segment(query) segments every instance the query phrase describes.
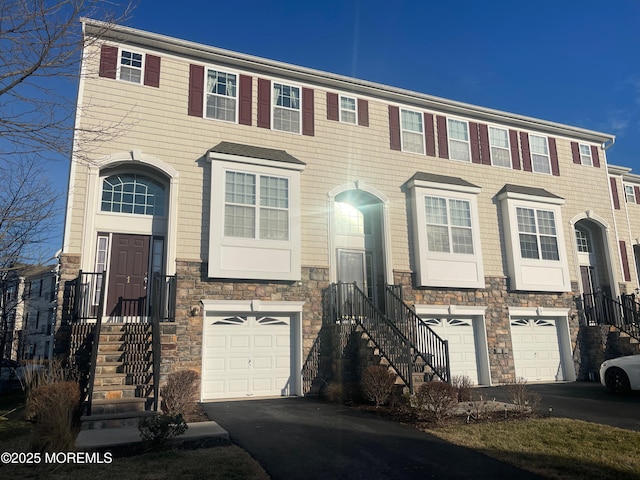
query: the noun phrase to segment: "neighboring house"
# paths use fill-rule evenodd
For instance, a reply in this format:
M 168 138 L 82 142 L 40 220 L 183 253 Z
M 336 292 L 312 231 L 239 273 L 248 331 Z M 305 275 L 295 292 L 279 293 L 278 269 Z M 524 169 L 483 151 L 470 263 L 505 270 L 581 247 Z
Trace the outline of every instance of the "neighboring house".
M 623 168 L 607 166 L 606 149 L 615 141 L 612 135 L 472 105 L 118 26 L 104 33 L 103 24 L 86 19 L 83 30 L 88 38 L 105 33 L 99 41 L 87 43 L 80 82 L 77 125 L 80 132 L 114 128 L 99 142 L 81 145 L 72 159 L 63 250 L 60 259 L 61 277 L 78 302 L 62 312 L 62 324 L 74 318 L 143 322 L 157 315 L 162 322 L 162 373 L 193 367 L 202 372 L 201 399 L 306 394 L 313 375 L 323 376 L 321 331 L 349 319 L 355 324 L 378 314 L 394 322 L 389 291 L 398 292 L 423 320 L 415 324 L 448 340 L 450 375 L 466 375 L 476 384 L 491 385 L 523 378 L 529 381 L 572 381 L 596 368 L 583 363 L 578 333 L 586 323 L 580 293 L 606 292 L 613 299 L 638 287 L 637 269 L 629 270 L 629 260 L 640 244 L 640 196 L 620 209 L 609 189 L 640 182 Z M 363 300 L 341 298 L 335 282 L 356 282 L 369 300 L 367 312 L 346 309 Z
M 17 361 L 26 360 L 46 360 L 52 357 L 54 336 L 57 284 L 56 265 L 23 265 L 11 270 L 8 275 L 5 295 L 7 308 L 8 326 L 8 333 L 5 345 L 4 358 L 10 358 Z

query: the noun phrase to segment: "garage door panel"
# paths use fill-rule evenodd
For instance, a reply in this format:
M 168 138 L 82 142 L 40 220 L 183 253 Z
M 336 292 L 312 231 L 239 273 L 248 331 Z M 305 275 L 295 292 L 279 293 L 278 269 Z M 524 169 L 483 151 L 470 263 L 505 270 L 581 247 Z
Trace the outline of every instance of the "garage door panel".
M 522 378 L 528 381 L 555 381 L 564 379 L 561 364 L 560 347 L 556 324 L 554 320 L 534 318 L 511 319 L 511 330 L 513 354 L 516 373 L 516 378 Z
M 287 395 L 290 389 L 292 348 L 291 347 L 291 320 L 290 316 L 239 317 L 213 317 L 209 322 L 205 323 L 203 361 L 203 390 L 202 395 L 204 399 L 227 398 L 254 396 L 264 396 Z
M 465 376 L 469 378 L 473 384 L 478 384 L 478 359 L 472 319 L 466 318 L 425 318 L 425 322 L 431 327 L 434 332 L 449 343 L 449 355 L 451 376 Z

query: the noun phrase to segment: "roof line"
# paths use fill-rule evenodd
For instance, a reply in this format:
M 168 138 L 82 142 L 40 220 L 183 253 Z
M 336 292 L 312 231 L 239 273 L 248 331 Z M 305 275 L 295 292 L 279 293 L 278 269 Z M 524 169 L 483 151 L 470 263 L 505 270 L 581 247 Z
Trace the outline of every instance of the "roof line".
M 116 41 L 142 42 L 153 47 L 198 57 L 209 56 L 246 68 L 266 70 L 270 73 L 291 76 L 310 82 L 320 82 L 329 87 L 357 92 L 375 97 L 383 97 L 393 101 L 414 104 L 430 109 L 503 123 L 507 120 L 511 124 L 555 134 L 576 137 L 600 143 L 613 142 L 616 135 L 581 128 L 452 100 L 346 76 L 313 69 L 219 48 L 177 38 L 124 26 L 111 24 L 87 18 L 80 18 L 84 26 L 91 27 L 104 38 Z

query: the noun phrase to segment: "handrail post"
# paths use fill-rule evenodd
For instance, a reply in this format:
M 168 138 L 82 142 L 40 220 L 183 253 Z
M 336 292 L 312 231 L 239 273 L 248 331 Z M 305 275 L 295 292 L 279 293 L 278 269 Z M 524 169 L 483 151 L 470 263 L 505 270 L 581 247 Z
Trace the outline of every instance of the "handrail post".
M 159 326 L 160 306 L 157 300 L 153 300 L 156 306 L 152 312 L 152 343 L 153 375 L 153 387 L 154 395 L 153 410 L 158 412 L 159 389 L 160 371 L 160 353 L 161 346 Z M 153 290 L 156 291 L 162 290 L 162 278 L 156 273 L 154 273 L 152 281 L 154 286 Z
M 446 358 L 447 359 L 446 364 L 446 369 L 447 383 L 451 384 L 452 383 L 450 367 L 450 362 L 448 361 L 449 357 L 449 344 L 448 340 L 444 340 L 445 359 Z
M 106 272 L 103 270 L 101 281 L 102 281 L 101 290 L 97 314 L 96 323 L 94 327 L 94 332 L 92 346 L 88 384 L 88 389 L 86 403 L 87 401 L 87 408 L 86 412 L 89 417 L 91 415 L 92 403 L 92 397 L 94 386 L 97 357 L 101 328 L 103 314 L 105 291 Z

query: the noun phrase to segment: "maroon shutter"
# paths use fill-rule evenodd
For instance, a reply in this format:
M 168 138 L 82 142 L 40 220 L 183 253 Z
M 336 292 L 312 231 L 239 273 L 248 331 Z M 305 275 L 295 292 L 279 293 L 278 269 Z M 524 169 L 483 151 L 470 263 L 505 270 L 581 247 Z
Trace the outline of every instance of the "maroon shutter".
M 204 67 L 199 65 L 192 65 L 190 67 L 189 85 L 188 108 L 188 115 L 203 117 L 204 90 Z
M 480 149 L 481 163 L 485 165 L 491 165 L 490 149 L 489 140 L 488 129 L 487 125 L 483 124 L 479 124 L 479 131 Z
M 449 158 L 448 151 L 448 139 L 446 121 L 446 117 L 442 116 L 436 116 L 437 129 L 438 147 L 439 158 Z
M 389 112 L 389 118 L 390 140 L 390 148 L 393 150 L 401 150 L 400 127 L 399 111 L 399 107 L 395 106 L 389 106 L 388 110 Z
M 640 204 L 640 187 L 638 186 L 634 186 L 634 190 L 635 200 L 637 204 Z
M 327 119 L 337 121 L 339 120 L 339 98 L 337 93 L 327 92 L 326 96 L 327 104 Z
M 599 155 L 598 148 L 595 146 L 591 146 L 592 160 L 594 168 L 595 167 L 600 167 Z
M 481 163 L 480 152 L 480 145 L 478 131 L 478 124 L 473 122 L 468 122 L 469 130 L 469 134 L 471 150 L 471 158 L 472 162 L 477 164 Z
M 369 118 L 368 101 L 363 99 L 357 99 L 358 119 L 358 125 L 366 127 L 370 126 L 369 125 Z
M 271 84 L 270 80 L 258 78 L 258 95 L 257 126 L 263 128 L 270 128 L 271 110 Z
M 309 88 L 302 88 L 302 131 L 303 135 L 314 136 L 315 129 L 314 128 L 314 90 Z
M 630 281 L 631 279 L 630 271 L 627 253 L 626 245 L 625 241 L 621 240 L 620 239 L 619 244 L 620 252 L 623 270 L 624 277 L 624 281 Z
M 571 147 L 573 162 L 575 164 L 581 164 L 581 159 L 580 155 L 579 146 L 577 142 L 571 142 Z
M 114 79 L 116 78 L 118 54 L 118 47 L 106 45 L 103 44 L 101 48 L 100 62 L 99 71 L 99 76 Z
M 435 157 L 435 139 L 434 122 L 433 115 L 425 112 L 423 115 L 424 117 L 425 132 L 426 146 L 426 155 L 430 156 Z
M 523 170 L 530 172 L 532 171 L 531 158 L 530 153 L 530 149 L 528 135 L 526 132 L 520 132 L 520 136 L 522 155 Z
M 148 54 L 145 57 L 144 85 L 158 88 L 160 84 L 160 67 L 161 61 L 160 57 Z
M 252 76 L 240 75 L 239 84 L 239 113 L 238 118 L 239 124 L 252 126 Z
M 610 177 L 610 184 L 613 203 L 616 210 L 620 210 L 620 204 L 618 194 L 617 183 L 615 178 L 614 177 Z
M 556 176 L 560 176 L 559 168 L 559 164 L 556 144 L 556 140 L 552 137 L 548 137 L 551 166 L 552 175 Z
M 512 166 L 514 170 L 520 170 L 521 168 L 519 148 L 517 131 L 513 130 L 509 130 L 510 146 L 511 155 L 512 159 Z

